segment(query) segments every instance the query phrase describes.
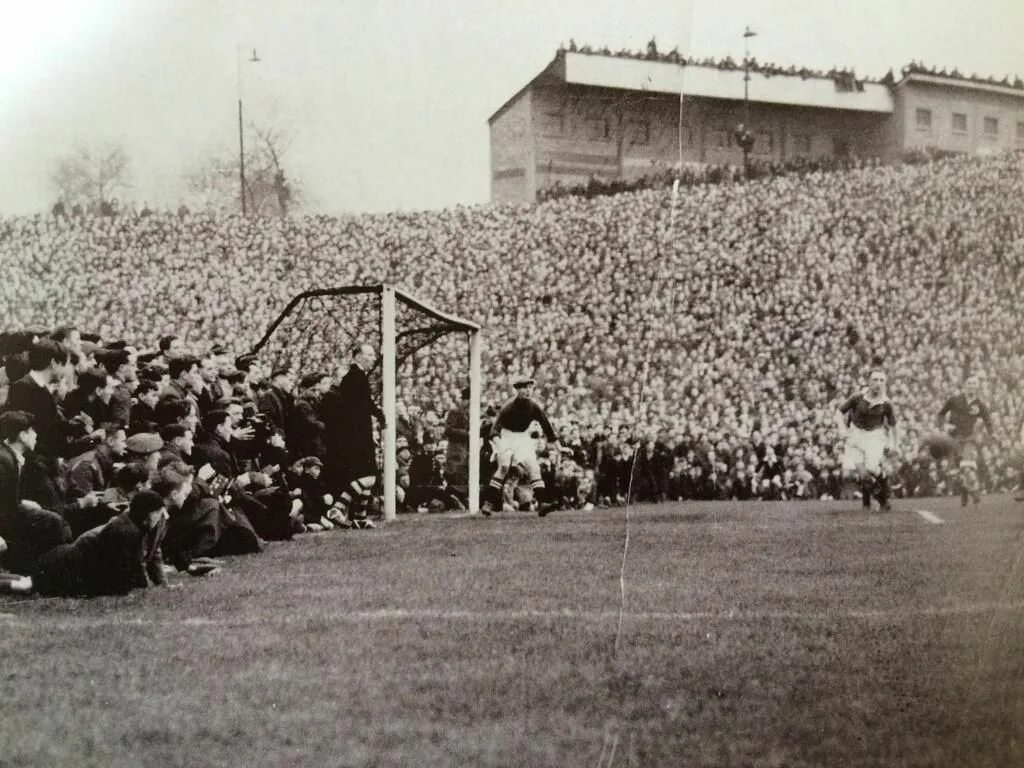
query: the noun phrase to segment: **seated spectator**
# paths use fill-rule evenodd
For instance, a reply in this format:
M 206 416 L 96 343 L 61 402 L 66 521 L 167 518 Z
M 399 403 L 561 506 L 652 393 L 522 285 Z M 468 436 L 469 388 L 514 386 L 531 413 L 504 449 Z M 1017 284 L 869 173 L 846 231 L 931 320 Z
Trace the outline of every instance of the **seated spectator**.
M 127 439 L 124 426 L 114 423 L 106 423 L 101 426 L 104 436 L 103 441 L 93 449 L 68 461 L 64 471 L 66 493 L 71 498 L 78 498 L 95 491 L 103 491 L 113 476 L 115 465 L 124 458 L 127 447 Z
M 203 477 L 193 478 L 192 468 L 181 462 L 171 460 L 158 470 L 156 477 L 152 482 L 152 489 L 165 500 L 169 515 L 163 547 L 164 558 L 181 571 L 187 570 L 192 563 L 201 558 L 213 558 L 226 555 L 255 553 L 262 550 L 262 543 L 244 514 L 232 511 L 210 492 Z
M 41 556 L 57 546 L 71 540 L 71 530 L 60 514 L 42 508 L 37 502 L 21 497 L 22 475 L 26 462 L 26 455 L 35 449 L 37 442 L 33 415 L 20 411 L 8 411 L 0 415 L 0 537 L 5 541 L 6 551 L 0 555 L 0 563 L 6 570 L 23 575 L 32 574 Z
M 129 461 L 141 463 L 152 476 L 156 473 L 164 443 L 162 439 L 158 434 L 148 433 L 137 433 L 127 438 L 125 443 L 126 447 L 125 452 L 126 457 Z
M 133 497 L 126 511 L 98 527 L 85 532 L 71 543 L 63 544 L 47 552 L 40 558 L 32 576 L 34 589 L 42 595 L 87 596 L 126 594 L 133 589 L 165 585 L 165 577 L 160 549 L 167 513 L 163 499 L 152 491 L 142 490 Z
M 129 434 L 134 434 L 140 432 L 156 432 L 159 428 L 156 410 L 156 406 L 159 400 L 159 391 L 160 385 L 154 381 L 143 380 L 139 382 L 130 411 Z

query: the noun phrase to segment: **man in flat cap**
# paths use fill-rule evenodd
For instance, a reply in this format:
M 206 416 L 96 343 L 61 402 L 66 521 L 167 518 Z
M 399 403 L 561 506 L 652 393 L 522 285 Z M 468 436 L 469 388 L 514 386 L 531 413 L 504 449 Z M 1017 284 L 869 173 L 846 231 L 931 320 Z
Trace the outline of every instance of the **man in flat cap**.
M 295 401 L 286 429 L 286 444 L 293 460 L 313 456 L 323 458 L 326 452 L 326 441 L 325 426 L 320 416 L 320 409 L 323 396 L 331 387 L 331 379 L 324 372 L 316 372 L 304 375 L 299 383 L 299 394 Z
M 276 428 L 285 429 L 294 406 L 294 398 L 290 391 L 295 383 L 289 367 L 277 367 L 271 373 L 269 386 L 260 393 L 257 400 L 257 404 L 259 409 Z
M 557 451 L 561 451 L 557 436 L 543 410 L 532 398 L 535 382 L 533 378 L 521 375 L 513 378 L 512 383 L 516 395 L 501 408 L 490 429 L 490 438 L 494 442 L 497 468 L 485 492 L 485 500 L 481 510 L 483 514 L 489 516 L 494 509 L 501 507 L 503 499 L 503 487 L 507 473 L 513 464 L 519 464 L 525 468 L 534 497 L 539 503 L 539 516 L 544 517 L 554 508 L 555 502 L 549 497 L 537 458 L 535 443 L 529 432 L 532 423 L 538 423 L 549 441 Z
M 164 442 L 160 435 L 155 433 L 138 433 L 128 437 L 126 441 L 126 454 L 129 460 L 141 462 L 151 474 L 156 472 Z

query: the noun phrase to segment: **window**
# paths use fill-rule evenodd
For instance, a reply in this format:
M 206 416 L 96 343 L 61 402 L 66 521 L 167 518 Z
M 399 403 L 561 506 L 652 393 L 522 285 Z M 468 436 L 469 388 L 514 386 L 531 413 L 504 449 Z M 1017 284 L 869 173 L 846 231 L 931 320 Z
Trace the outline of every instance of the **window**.
M 629 135 L 631 144 L 636 145 L 646 145 L 650 143 L 650 123 L 647 121 L 638 121 L 631 122 Z
M 806 155 L 811 153 L 811 137 L 807 134 L 795 134 L 793 137 L 794 148 L 796 153 L 800 155 Z
M 607 119 L 588 119 L 586 123 L 586 138 L 590 140 L 595 140 L 604 141 L 610 139 L 609 125 Z
M 930 131 L 932 124 L 932 113 L 930 109 L 918 108 L 916 110 L 916 126 L 918 130 L 925 131 Z
M 565 136 L 565 116 L 561 113 L 547 113 L 542 115 L 541 134 L 547 137 L 559 138 Z
M 962 134 L 967 133 L 968 128 L 967 115 L 963 113 L 953 113 L 952 118 L 952 129 L 954 133 Z
M 693 130 L 692 126 L 685 124 L 679 124 L 679 130 L 680 134 L 679 139 L 685 146 L 692 146 L 694 142 Z
M 1018 142 L 1024 142 L 1024 122 L 1019 121 L 1017 122 L 1016 137 Z
M 754 151 L 759 154 L 771 154 L 774 148 L 773 141 L 773 135 L 771 131 L 766 129 L 762 129 L 756 133 Z
M 998 119 L 993 117 L 985 117 L 983 126 L 984 128 L 984 135 L 988 137 L 994 137 L 998 136 L 999 129 L 998 128 Z
M 718 149 L 725 149 L 731 146 L 732 139 L 730 130 L 719 128 L 714 131 L 713 142 L 713 146 Z

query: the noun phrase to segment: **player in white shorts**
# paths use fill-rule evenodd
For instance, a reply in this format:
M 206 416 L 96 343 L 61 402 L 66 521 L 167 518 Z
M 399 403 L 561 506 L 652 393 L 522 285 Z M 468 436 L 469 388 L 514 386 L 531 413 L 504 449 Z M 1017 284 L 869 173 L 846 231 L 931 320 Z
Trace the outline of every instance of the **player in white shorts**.
M 890 510 L 890 488 L 886 456 L 898 446 L 894 408 L 886 393 L 886 375 L 883 371 L 876 369 L 871 372 L 868 388 L 852 396 L 839 407 L 836 420 L 840 435 L 845 441 L 842 463 L 844 476 L 860 484 L 863 507 L 870 509 L 872 495 L 877 498 L 882 511 Z
M 495 419 L 490 432 L 497 468 L 486 490 L 481 512 L 488 517 L 495 508 L 501 508 L 503 497 L 503 486 L 510 467 L 517 464 L 524 468 L 530 485 L 536 499 L 540 502 L 539 515 L 543 518 L 553 509 L 553 502 L 549 499 L 536 454 L 536 444 L 530 434 L 530 427 L 533 422 L 539 424 L 548 440 L 556 450 L 561 451 L 557 436 L 540 406 L 532 399 L 534 379 L 524 376 L 513 378 L 513 386 L 517 394 L 503 406 Z

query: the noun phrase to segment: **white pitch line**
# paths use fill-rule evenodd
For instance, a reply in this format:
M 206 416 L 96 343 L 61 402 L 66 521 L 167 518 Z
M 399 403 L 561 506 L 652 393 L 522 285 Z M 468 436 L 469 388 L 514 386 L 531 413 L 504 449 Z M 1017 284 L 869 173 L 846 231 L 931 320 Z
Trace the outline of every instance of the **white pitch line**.
M 925 520 L 933 524 L 942 524 L 945 522 L 943 520 L 933 513 L 927 510 L 915 510 L 915 512 Z
M 568 620 L 602 622 L 615 621 L 619 615 L 617 611 L 524 610 L 482 611 L 434 609 L 381 609 L 366 611 L 338 612 L 305 617 L 292 616 L 227 618 L 196 617 L 159 619 L 113 615 L 70 619 L 65 615 L 0 613 L 0 627 L 15 627 L 59 629 L 82 629 L 118 626 L 180 626 L 200 628 L 241 628 L 277 625 L 297 625 L 314 622 L 366 624 L 377 622 L 424 621 L 450 622 Z M 676 623 L 727 621 L 734 622 L 866 620 L 904 620 L 912 618 L 930 618 L 993 613 L 1024 613 L 1024 601 L 1012 602 L 982 603 L 915 608 L 867 609 L 841 611 L 691 612 L 637 612 L 624 614 L 622 619 L 634 622 L 653 621 Z

